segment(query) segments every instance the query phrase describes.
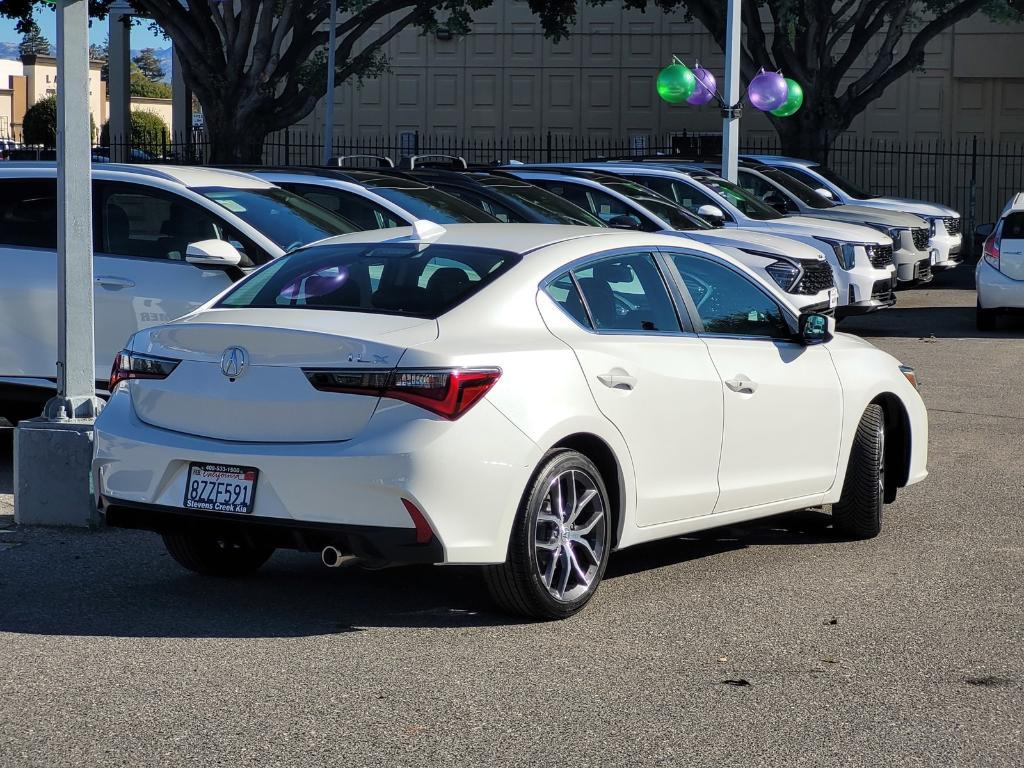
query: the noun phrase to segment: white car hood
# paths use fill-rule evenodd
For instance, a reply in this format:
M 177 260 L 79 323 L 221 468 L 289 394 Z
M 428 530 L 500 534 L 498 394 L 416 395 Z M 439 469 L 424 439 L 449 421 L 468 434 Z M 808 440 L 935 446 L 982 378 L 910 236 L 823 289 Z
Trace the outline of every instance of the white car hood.
M 905 198 L 878 197 L 865 200 L 857 200 L 855 205 L 859 206 L 899 211 L 925 217 L 959 217 L 960 215 L 957 211 L 949 207 L 924 201 Z
M 848 204 L 843 204 L 821 212 L 823 216 L 841 215 L 844 220 L 855 222 L 868 222 L 888 227 L 911 228 L 920 228 L 928 226 L 928 222 L 917 215 L 898 210 L 891 210 L 883 208 Z M 818 214 L 810 214 L 816 217 Z
M 783 218 L 763 222 L 767 229 L 774 234 L 785 236 L 815 237 L 850 242 L 883 245 L 891 245 L 892 241 L 888 235 L 867 226 L 801 216 L 788 216 Z
M 826 258 L 821 251 L 811 246 L 789 238 L 754 230 L 739 228 L 717 228 L 708 230 L 693 230 L 680 233 L 696 241 L 710 245 L 757 250 L 774 255 L 783 256 L 793 259 L 815 261 L 821 261 Z

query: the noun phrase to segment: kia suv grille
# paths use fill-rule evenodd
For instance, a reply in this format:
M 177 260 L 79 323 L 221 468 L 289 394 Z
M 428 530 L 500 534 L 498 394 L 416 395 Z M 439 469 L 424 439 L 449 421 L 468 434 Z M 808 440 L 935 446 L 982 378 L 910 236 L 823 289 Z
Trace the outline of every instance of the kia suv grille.
M 916 228 L 911 230 L 914 244 L 917 250 L 924 250 L 927 248 L 930 236 L 927 228 Z
M 870 263 L 877 269 L 882 269 L 894 263 L 893 252 L 893 247 L 890 245 L 874 245 L 867 247 L 867 253 Z
M 791 291 L 793 293 L 805 295 L 814 295 L 835 285 L 831 267 L 826 262 L 803 264 L 803 274 Z
M 944 217 L 942 220 L 949 235 L 961 234 L 961 221 L 960 217 Z

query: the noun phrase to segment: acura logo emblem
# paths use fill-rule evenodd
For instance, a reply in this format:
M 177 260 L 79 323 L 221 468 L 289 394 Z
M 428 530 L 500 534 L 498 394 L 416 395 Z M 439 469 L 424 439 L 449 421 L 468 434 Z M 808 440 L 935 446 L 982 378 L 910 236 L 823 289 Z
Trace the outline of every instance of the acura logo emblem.
M 248 368 L 249 362 L 249 355 L 246 349 L 236 346 L 226 348 L 221 359 L 221 369 L 223 374 L 231 379 L 237 378 L 243 375 Z

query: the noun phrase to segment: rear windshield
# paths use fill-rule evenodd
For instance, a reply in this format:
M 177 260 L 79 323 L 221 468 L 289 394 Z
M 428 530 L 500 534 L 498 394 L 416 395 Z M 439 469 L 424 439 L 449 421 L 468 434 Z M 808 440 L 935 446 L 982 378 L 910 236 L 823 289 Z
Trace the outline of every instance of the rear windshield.
M 259 188 L 255 189 L 210 187 L 194 190 L 237 216 L 286 251 L 332 236 L 354 232 L 359 230 L 352 222 L 313 203 L 294 193 L 277 188 Z
M 460 223 L 496 223 L 497 219 L 467 202 L 436 188 L 426 186 L 405 188 L 383 187 L 369 186 L 372 191 L 390 201 L 418 219 L 425 219 L 439 224 Z
M 404 315 L 434 319 L 461 303 L 519 262 L 520 255 L 508 252 L 470 247 L 391 242 L 363 244 L 315 246 L 280 258 L 246 278 L 221 300 L 217 306 L 236 308 L 303 308 Z

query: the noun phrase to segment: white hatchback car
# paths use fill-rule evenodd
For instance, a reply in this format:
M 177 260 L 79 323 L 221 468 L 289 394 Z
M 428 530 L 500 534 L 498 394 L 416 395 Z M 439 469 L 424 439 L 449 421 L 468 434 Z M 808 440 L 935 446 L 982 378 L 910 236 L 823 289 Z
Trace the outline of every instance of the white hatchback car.
M 861 339 L 831 332 L 835 321 L 821 314 L 792 315 L 779 291 L 713 248 L 675 236 L 553 225 L 451 225 L 420 222 L 415 227 L 343 236 L 281 257 L 186 318 L 137 333 L 115 362 L 111 398 L 95 427 L 95 485 L 108 525 L 159 531 L 174 559 L 193 571 L 229 575 L 255 570 L 279 547 L 318 551 L 328 565 L 347 552 L 386 561 L 483 564 L 494 597 L 508 610 L 540 618 L 568 617 L 593 597 L 613 549 L 820 504 L 831 504 L 836 527 L 850 537 L 870 537 L 879 533 L 883 503 L 927 475 L 927 415 L 910 370 Z
M 995 329 L 998 315 L 1005 310 L 1024 310 L 1024 193 L 1017 193 L 1008 203 L 989 237 L 985 240 L 982 257 L 978 262 L 976 269 L 977 309 L 977 326 L 979 330 L 990 331 Z
M 241 173 L 200 168 L 106 164 L 93 170 L 95 343 L 97 371 L 106 372 L 110 359 L 137 330 L 185 315 L 225 289 L 246 272 L 299 245 L 357 229 L 353 224 L 265 181 Z M 0 165 L 0 415 L 12 421 L 39 415 L 46 400 L 53 394 L 57 340 L 56 164 L 11 162 Z

